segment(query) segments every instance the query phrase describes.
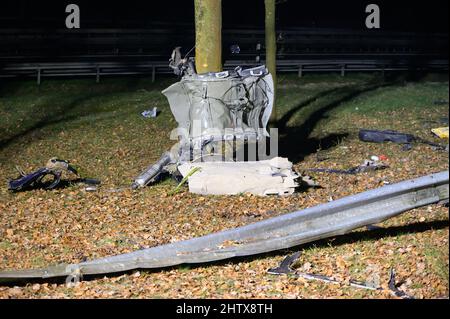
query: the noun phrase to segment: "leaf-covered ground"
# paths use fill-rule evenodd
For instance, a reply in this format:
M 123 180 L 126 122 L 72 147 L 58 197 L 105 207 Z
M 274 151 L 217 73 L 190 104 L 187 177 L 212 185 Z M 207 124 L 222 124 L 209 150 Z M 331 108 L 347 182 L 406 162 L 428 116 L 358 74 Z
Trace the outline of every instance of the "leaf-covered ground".
M 430 146 L 418 144 L 408 151 L 393 143 L 373 144 L 359 142 L 357 135 L 359 128 L 394 129 L 414 134 L 432 141 L 444 143 L 431 135 L 430 127 L 443 126 L 443 118 L 448 118 L 448 79 L 441 76 L 383 78 L 377 75 L 353 75 L 343 78 L 332 75 L 309 75 L 301 79 L 291 76 L 279 76 L 277 105 L 280 155 L 289 156 L 299 173 L 308 168 L 349 168 L 360 164 L 373 155 L 386 155 L 389 169 L 355 175 L 310 173 L 322 187 L 302 190 L 289 197 L 223 196 L 201 196 L 188 193 L 186 188 L 176 195 L 168 195 L 177 185 L 170 179 L 138 191 L 107 192 L 109 188 L 127 186 L 135 176 L 175 142 L 169 139 L 170 131 L 177 125 L 160 90 L 177 80 L 173 78 L 162 79 L 156 85 L 144 78 L 107 79 L 96 85 L 91 79 L 75 80 L 45 80 L 39 88 L 33 81 L 0 81 L 0 270 L 36 268 L 63 263 L 73 263 L 190 238 L 246 224 L 391 183 L 448 169 L 448 152 L 433 151 Z M 395 268 L 400 289 L 417 298 L 449 298 L 449 252 L 448 208 L 434 205 L 411 211 L 380 224 L 384 228 L 370 231 L 362 229 L 347 235 L 265 255 L 198 266 L 183 266 L 153 271 L 144 270 L 90 279 L 68 288 L 63 281 L 31 283 L 14 286 L 0 286 L 0 298 L 158 298 L 162 297 L 233 298 L 393 298 L 385 291 L 371 291 L 283 276 L 268 275 L 266 270 L 277 265 L 287 254 L 300 250 L 304 253 L 294 266 L 301 271 L 331 276 L 346 281 L 350 279 L 387 284 L 390 268 Z M 97 192 L 86 192 L 81 184 L 51 191 L 39 190 L 10 194 L 5 183 L 9 177 L 16 177 L 15 164 L 29 172 L 41 166 L 52 156 L 68 159 L 78 167 L 83 176 L 99 178 L 103 184 Z M 155 106 L 162 111 L 156 119 L 144 119 L 139 113 Z

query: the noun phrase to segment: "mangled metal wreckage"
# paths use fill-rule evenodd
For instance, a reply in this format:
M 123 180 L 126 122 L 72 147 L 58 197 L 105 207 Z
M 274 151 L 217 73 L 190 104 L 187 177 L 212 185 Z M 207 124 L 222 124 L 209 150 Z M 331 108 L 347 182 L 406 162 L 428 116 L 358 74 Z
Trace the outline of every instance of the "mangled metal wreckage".
M 195 192 L 224 194 L 247 191 L 262 195 L 269 194 L 291 194 L 295 186 L 292 164 L 288 160 L 276 157 L 259 161 L 239 161 L 243 156 L 238 149 L 248 144 L 263 141 L 268 136 L 266 128 L 273 104 L 273 85 L 271 76 L 264 67 L 226 72 L 196 75 L 189 61 L 172 64 L 177 74 L 184 74 L 182 80 L 163 91 L 169 101 L 173 113 L 179 125 L 178 132 L 179 140 L 171 150 L 163 154 L 159 161 L 143 172 L 133 183 L 134 188 L 142 187 L 156 180 L 162 172 L 179 173 L 187 177 L 194 167 L 200 167 L 201 172 L 190 176 L 190 190 Z M 368 191 L 302 210 L 260 221 L 252 224 L 191 239 L 76 264 L 66 264 L 40 269 L 0 271 L 0 282 L 37 278 L 66 277 L 69 282 L 80 280 L 83 275 L 95 275 L 118 272 L 141 268 L 158 268 L 188 263 L 202 263 L 242 256 L 248 256 L 292 247 L 324 238 L 345 234 L 355 229 L 386 220 L 411 209 L 437 203 L 449 202 L 449 172 L 445 171 Z
M 140 250 L 125 254 L 107 257 L 75 264 L 64 264 L 42 269 L 0 271 L 0 282 L 16 281 L 21 279 L 65 277 L 68 282 L 79 281 L 83 275 L 96 275 L 119 272 L 142 268 L 159 268 L 188 263 L 192 264 L 208 262 L 242 256 L 249 256 L 292 247 L 320 239 L 346 234 L 357 228 L 378 223 L 412 209 L 432 204 L 449 202 L 449 171 L 439 173 L 397 183 L 343 198 L 327 203 L 275 217 L 248 225 L 195 238 Z
M 277 150 L 276 139 L 270 139 L 270 149 L 266 147 L 268 138 L 267 125 L 272 111 L 274 94 L 272 77 L 264 66 L 247 69 L 237 68 L 231 71 L 201 74 L 196 74 L 193 62 L 174 58 L 171 63 L 176 74 L 182 75 L 181 80 L 161 92 L 167 97 L 172 112 L 178 124 L 178 128 L 173 133 L 171 138 L 179 140 L 170 150 L 164 153 L 159 160 L 141 173 L 132 184 L 133 188 L 142 187 L 156 181 L 162 172 L 168 172 L 173 175 L 187 176 L 196 167 L 198 172 L 189 177 L 189 188 L 191 192 L 203 194 L 235 194 L 248 192 L 260 195 L 276 194 L 281 195 L 292 194 L 297 184 L 295 180 L 299 176 L 292 171 L 292 164 L 287 159 L 275 157 Z

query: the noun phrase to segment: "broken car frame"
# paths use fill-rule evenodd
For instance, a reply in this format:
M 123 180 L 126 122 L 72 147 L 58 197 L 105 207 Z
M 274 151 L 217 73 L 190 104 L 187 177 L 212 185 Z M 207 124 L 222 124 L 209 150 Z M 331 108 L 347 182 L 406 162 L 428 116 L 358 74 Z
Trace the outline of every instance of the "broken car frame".
M 184 163 L 194 162 L 217 161 L 244 161 L 244 146 L 249 143 L 257 143 L 262 149 L 257 154 L 249 154 L 250 160 L 264 159 L 268 158 L 265 147 L 266 139 L 269 135 L 266 129 L 267 124 L 272 111 L 274 88 L 272 77 L 265 66 L 243 69 L 239 67 L 232 71 L 214 72 L 200 74 L 196 73 L 193 60 L 186 58 L 182 59 L 179 48 L 175 48 L 169 65 L 177 75 L 182 76 L 181 80 L 162 91 L 169 101 L 170 108 L 178 124 L 174 138 L 178 138 L 178 142 L 155 163 L 147 168 L 136 178 L 132 184 L 133 189 L 145 186 L 155 181 L 162 172 L 176 173 L 178 166 Z M 276 156 L 272 148 L 270 157 Z

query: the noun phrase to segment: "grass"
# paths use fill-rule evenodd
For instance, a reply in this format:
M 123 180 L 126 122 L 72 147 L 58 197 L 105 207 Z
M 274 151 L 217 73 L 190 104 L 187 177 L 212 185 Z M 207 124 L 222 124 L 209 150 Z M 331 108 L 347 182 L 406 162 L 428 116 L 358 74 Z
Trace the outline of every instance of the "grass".
M 3 180 L 0 186 L 0 235 L 4 237 L 0 243 L 1 269 L 28 268 L 63 262 L 78 262 L 84 256 L 90 259 L 136 250 L 138 246 L 149 247 L 242 225 L 351 194 L 381 186 L 383 181 L 393 182 L 448 169 L 448 153 L 431 151 L 428 146 L 416 145 L 408 152 L 402 152 L 400 145 L 362 143 L 357 138 L 358 128 L 394 129 L 439 142 L 429 131 L 443 117 L 448 117 L 448 105 L 435 105 L 435 101 L 448 99 L 448 77 L 434 75 L 411 79 L 407 75 L 353 74 L 343 77 L 332 74 L 308 74 L 301 78 L 280 74 L 276 107 L 278 120 L 272 126 L 279 128 L 279 151 L 293 161 L 296 171 L 314 167 L 348 168 L 359 164 L 372 155 L 383 154 L 389 158 L 389 169 L 355 176 L 317 174 L 313 176 L 323 188 L 306 190 L 289 197 L 223 196 L 199 196 L 188 193 L 185 186 L 172 196 L 168 194 L 178 185 L 170 178 L 150 187 L 133 192 L 108 193 L 100 190 L 126 185 L 174 143 L 169 137 L 176 124 L 166 100 L 160 91 L 176 81 L 175 77 L 160 79 L 156 84 L 147 78 L 108 78 L 97 84 L 91 79 L 67 80 L 45 80 L 40 87 L 33 81 L 0 81 L 0 175 Z M 372 268 L 380 272 L 381 282 L 386 282 L 390 267 L 394 267 L 400 278 L 412 278 L 410 288 L 416 295 L 430 298 L 448 294 L 448 209 L 436 206 L 431 212 L 421 208 L 383 223 L 389 230 L 367 232 L 363 230 L 345 236 L 304 245 L 298 267 L 307 262 L 311 263 L 311 272 L 319 274 L 337 273 L 363 282 Z M 135 297 L 205 297 L 205 286 L 209 297 L 274 297 L 292 296 L 374 298 L 383 295 L 311 282 L 307 285 L 292 278 L 267 276 L 266 270 L 276 266 L 288 252 L 283 251 L 242 261 L 202 266 L 180 266 L 168 271 L 144 273 L 138 279 L 126 274 L 119 282 L 114 282 L 114 277 L 82 283 L 83 297 L 110 297 L 109 292 L 122 289 L 125 297 L 131 287 Z M 78 184 L 53 191 L 8 192 L 5 179 L 15 176 L 15 164 L 28 172 L 41 166 L 52 156 L 70 160 L 85 177 L 98 178 L 103 182 L 99 192 L 87 193 Z M 48 290 L 36 291 L 27 286 L 21 288 L 24 296 L 75 296 L 74 292 L 59 285 Z M 143 118 L 140 113 L 156 105 L 161 112 L 156 118 Z M 0 297 L 9 296 L 10 290 L 0 286 Z M 327 157 L 322 161 L 316 161 L 318 150 Z M 426 276 L 416 269 L 426 263 Z M 419 224 L 419 217 L 425 216 L 427 220 Z
M 448 282 L 449 278 L 449 254 L 448 250 L 444 250 L 440 247 L 434 247 L 436 246 L 428 241 L 425 247 L 425 252 L 426 260 L 433 272 L 437 274 L 441 279 Z
M 128 183 L 131 176 L 137 173 L 134 167 L 144 168 L 149 161 L 157 159 L 162 152 L 174 143 L 169 138 L 170 130 L 177 127 L 167 103 L 160 91 L 176 79 L 165 79 L 155 85 L 145 78 L 107 79 L 96 85 L 89 80 L 47 80 L 39 87 L 32 81 L 7 83 L 0 86 L 0 163 L 10 165 L 12 153 L 24 154 L 16 160 L 22 164 L 21 158 L 26 158 L 26 164 L 41 165 L 42 159 L 53 155 L 71 159 L 77 163 L 84 175 L 94 174 L 104 179 L 108 176 L 113 183 Z M 279 120 L 276 126 L 280 129 L 282 141 L 280 148 L 297 150 L 285 136 L 296 135 L 318 137 L 317 143 L 312 143 L 306 151 L 311 151 L 329 144 L 338 144 L 350 130 L 356 130 L 350 118 L 356 114 L 383 116 L 389 119 L 389 112 L 403 108 L 422 110 L 431 105 L 434 100 L 446 99 L 448 88 L 446 82 L 423 82 L 411 83 L 400 80 L 387 80 L 379 76 L 361 74 L 344 78 L 337 76 L 307 76 L 299 80 L 291 76 L 280 76 L 277 107 Z M 131 170 L 132 174 L 111 174 L 111 166 L 118 161 L 134 163 L 133 167 L 122 166 Z M 162 111 L 156 119 L 145 119 L 139 114 L 144 110 L 156 106 Z M 41 153 L 29 151 L 39 146 Z M 300 155 L 293 160 L 302 160 Z M 315 126 L 320 122 L 320 130 Z M 342 126 L 342 117 L 346 123 Z M 335 121 L 338 116 L 341 120 Z

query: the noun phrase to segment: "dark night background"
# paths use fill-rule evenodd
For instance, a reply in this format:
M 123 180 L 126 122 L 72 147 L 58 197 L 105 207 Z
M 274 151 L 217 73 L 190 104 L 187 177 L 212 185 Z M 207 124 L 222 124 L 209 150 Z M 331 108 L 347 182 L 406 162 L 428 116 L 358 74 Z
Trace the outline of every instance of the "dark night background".
M 154 63 L 145 70 L 140 66 L 127 66 L 120 70 L 116 69 L 110 72 L 146 72 L 156 65 L 157 73 L 171 72 L 167 67 L 167 60 L 174 47 L 181 46 L 184 53 L 194 46 L 195 41 L 194 24 L 194 0 L 176 1 L 135 1 L 90 1 L 86 0 L 50 1 L 17 0 L 0 2 L 0 75 L 35 74 L 37 70 L 29 67 L 29 63 L 69 63 Z M 435 68 L 448 71 L 448 1 L 440 0 L 418 1 L 392 1 L 382 0 L 370 1 L 278 0 L 276 12 L 277 44 L 277 60 L 284 60 L 288 65 L 284 71 L 293 71 L 299 65 L 319 60 L 325 62 L 338 59 L 346 63 L 357 63 L 356 67 L 364 71 L 369 63 L 374 69 L 395 68 Z M 222 0 L 222 36 L 224 64 L 231 61 L 235 64 L 254 65 L 260 56 L 264 61 L 264 0 Z M 69 29 L 65 28 L 66 6 L 75 2 L 80 8 L 81 29 Z M 365 22 L 367 15 L 365 8 L 369 3 L 376 3 L 380 8 L 381 29 L 366 29 Z M 228 48 L 234 44 L 239 44 L 241 51 L 239 55 L 231 54 Z M 261 51 L 256 51 L 257 43 L 262 44 Z
M 157 26 L 164 26 L 185 25 L 192 28 L 194 22 L 193 7 L 193 0 L 177 1 L 163 1 L 159 0 L 147 1 L 130 0 L 126 1 L 89 1 L 85 0 L 69 1 L 40 1 L 24 0 L 10 1 L 0 1 L 0 28 L 22 28 L 26 27 L 41 28 L 64 28 L 65 12 L 65 6 L 70 3 L 79 4 L 81 12 L 82 28 L 149 28 Z M 339 28 L 364 29 L 365 6 L 371 3 L 379 4 L 381 11 L 382 29 L 392 31 L 431 31 L 446 32 L 448 27 L 448 1 L 443 0 L 421 1 L 394 1 L 390 0 L 364 1 L 347 0 L 343 1 L 329 1 L 317 0 L 311 1 L 289 0 L 280 0 L 277 9 L 277 26 L 281 28 L 304 27 Z M 264 27 L 264 0 L 223 0 L 223 28 L 239 28 L 243 27 L 260 28 Z

